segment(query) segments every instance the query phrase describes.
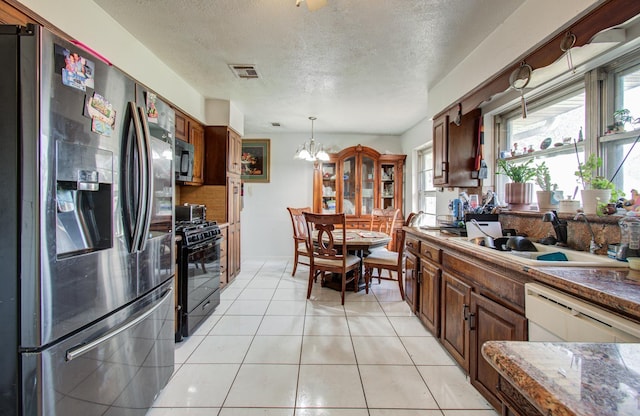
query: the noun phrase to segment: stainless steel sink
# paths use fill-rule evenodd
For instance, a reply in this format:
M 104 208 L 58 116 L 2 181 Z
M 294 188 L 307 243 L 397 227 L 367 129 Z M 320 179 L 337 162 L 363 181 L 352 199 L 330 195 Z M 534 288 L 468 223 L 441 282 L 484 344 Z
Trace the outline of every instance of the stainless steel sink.
M 606 256 L 593 254 L 561 247 L 544 245 L 537 243 L 534 244 L 538 251 L 534 252 L 510 251 L 501 251 L 478 245 L 470 241 L 463 237 L 457 238 L 448 238 L 450 242 L 482 251 L 487 254 L 502 258 L 509 261 L 524 265 L 542 267 L 548 266 L 557 267 L 601 267 L 624 268 L 628 268 L 628 263 L 615 260 Z M 537 260 L 538 256 L 552 253 L 563 253 L 566 257 L 568 261 L 559 261 Z

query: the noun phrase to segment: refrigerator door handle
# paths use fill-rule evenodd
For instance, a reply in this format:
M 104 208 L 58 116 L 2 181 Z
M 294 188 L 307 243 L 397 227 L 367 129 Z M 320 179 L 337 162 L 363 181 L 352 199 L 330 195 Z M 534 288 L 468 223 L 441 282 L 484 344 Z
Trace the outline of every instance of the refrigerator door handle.
M 135 222 L 132 211 L 125 210 L 125 214 L 128 218 L 130 224 L 133 224 L 133 230 L 131 239 L 130 252 L 133 253 L 139 250 L 142 227 L 141 218 L 143 218 L 145 208 L 142 202 L 146 200 L 144 194 L 146 187 L 146 166 L 144 165 L 145 159 L 143 149 L 143 130 L 135 103 L 129 102 L 128 104 L 132 122 L 133 122 L 136 141 L 135 144 L 139 156 L 137 166 L 133 167 L 130 158 L 126 159 L 125 175 L 133 175 L 133 169 L 137 169 L 138 177 L 138 191 L 136 192 L 130 187 L 131 181 L 127 177 L 125 181 L 125 197 L 128 201 L 137 198 Z M 125 203 L 123 206 L 128 207 L 130 203 Z
M 146 249 L 147 238 L 150 229 L 152 216 L 151 209 L 153 194 L 152 186 L 153 174 L 153 169 L 151 145 L 151 135 L 149 129 L 146 113 L 144 109 L 138 106 L 138 113 L 141 121 L 144 137 L 145 155 L 144 160 L 146 164 L 145 168 L 145 190 L 144 194 L 145 198 L 145 211 L 142 230 L 143 230 L 139 247 L 140 252 Z
M 169 287 L 165 292 L 158 300 L 155 305 L 136 318 L 96 339 L 88 343 L 79 345 L 79 346 L 71 348 L 66 352 L 66 360 L 70 361 L 83 355 L 105 342 L 131 328 L 144 320 L 152 314 L 159 308 L 161 307 L 166 300 L 170 298 L 173 288 Z

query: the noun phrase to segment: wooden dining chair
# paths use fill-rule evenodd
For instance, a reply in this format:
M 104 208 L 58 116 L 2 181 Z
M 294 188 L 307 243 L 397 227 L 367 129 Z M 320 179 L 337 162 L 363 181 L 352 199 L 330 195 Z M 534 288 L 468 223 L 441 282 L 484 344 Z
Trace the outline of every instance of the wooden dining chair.
M 397 280 L 399 285 L 400 295 L 404 300 L 403 268 L 405 230 L 400 233 L 400 240 L 397 245 L 398 251 L 382 250 L 374 250 L 363 260 L 364 268 L 365 288 L 367 295 L 372 277 L 376 277 L 380 280 Z M 386 269 L 389 273 L 389 277 L 382 277 L 382 271 Z M 372 275 L 374 269 L 378 271 L 377 277 Z M 396 276 L 394 279 L 394 271 Z
M 294 276 L 296 272 L 298 264 L 309 265 L 309 255 L 306 247 L 307 241 L 307 227 L 303 212 L 310 212 L 313 210 L 309 207 L 299 208 L 287 207 L 291 218 L 293 229 L 294 251 L 294 262 L 292 276 Z
M 387 246 L 387 249 L 395 251 L 396 247 L 395 240 L 395 227 L 396 221 L 400 216 L 400 209 L 386 209 L 374 208 L 372 211 L 370 221 L 370 231 L 375 231 L 382 232 L 392 237 L 391 240 Z
M 346 218 L 344 213 L 338 214 L 316 214 L 305 211 L 304 215 L 307 227 L 307 249 L 310 255 L 310 268 L 307 295 L 308 300 L 310 297 L 313 283 L 319 275 L 322 287 L 325 279 L 332 279 L 334 274 L 341 274 L 341 301 L 344 306 L 346 284 L 353 281 L 354 285 L 354 292 L 358 292 L 358 281 L 360 277 L 360 258 L 348 253 L 345 235 L 340 235 L 337 243 L 336 232 L 342 233 L 346 231 Z

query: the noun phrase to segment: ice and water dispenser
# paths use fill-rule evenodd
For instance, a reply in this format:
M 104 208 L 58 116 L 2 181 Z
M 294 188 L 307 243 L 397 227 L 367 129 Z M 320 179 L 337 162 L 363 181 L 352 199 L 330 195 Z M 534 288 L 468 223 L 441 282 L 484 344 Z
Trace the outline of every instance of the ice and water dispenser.
M 56 180 L 56 253 L 59 258 L 110 248 L 113 244 L 112 220 L 113 216 L 113 153 L 107 150 L 76 144 L 58 142 L 56 152 L 57 163 Z

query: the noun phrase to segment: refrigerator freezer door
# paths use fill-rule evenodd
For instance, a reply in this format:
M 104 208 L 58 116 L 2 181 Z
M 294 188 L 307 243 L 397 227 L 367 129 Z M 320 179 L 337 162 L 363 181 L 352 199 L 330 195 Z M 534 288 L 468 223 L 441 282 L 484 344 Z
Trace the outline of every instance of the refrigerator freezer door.
M 135 87 L 133 81 L 117 70 L 43 29 L 40 34 L 40 109 L 25 105 L 21 110 L 23 114 L 38 113 L 40 129 L 35 136 L 22 136 L 23 169 L 18 176 L 22 179 L 36 177 L 34 187 L 23 186 L 21 290 L 21 348 L 37 349 L 82 328 L 138 298 L 137 257 L 128 253 L 123 228 L 119 170 L 124 128 L 123 122 L 127 103 L 135 97 Z M 76 55 L 75 62 L 82 62 L 82 73 L 76 66 L 72 75 L 66 59 Z M 111 129 L 97 128 L 101 119 L 108 116 L 114 117 Z M 25 65 L 36 65 L 39 61 L 33 56 Z M 37 147 L 29 149 L 30 143 L 36 143 Z M 77 235 L 85 239 L 78 244 Z M 79 226 L 74 230 L 74 220 Z
M 153 402 L 157 394 L 166 384 L 174 369 L 174 297 L 171 281 L 167 283 L 117 313 L 72 337 L 38 353 L 23 353 L 22 358 L 24 414 L 40 414 L 36 409 L 42 409 L 44 414 L 56 416 L 106 414 L 111 415 L 144 415 Z
M 149 156 L 148 161 L 150 169 L 148 182 L 149 188 L 149 202 L 145 221 L 147 228 L 138 258 L 139 272 L 138 290 L 140 295 L 145 293 L 174 275 L 175 271 L 175 246 L 173 233 L 174 187 L 174 111 L 167 105 L 156 98 L 154 94 L 137 87 L 137 102 L 140 109 L 140 117 L 146 137 Z

